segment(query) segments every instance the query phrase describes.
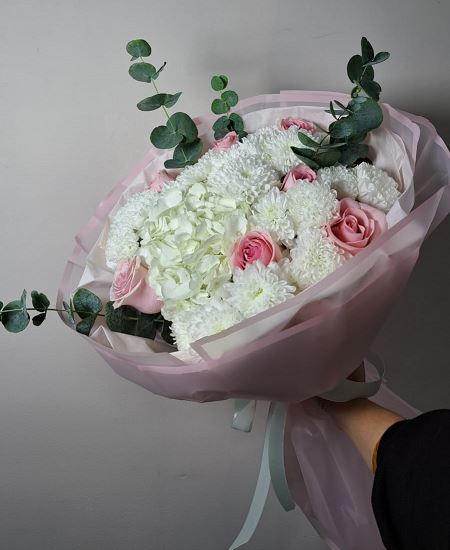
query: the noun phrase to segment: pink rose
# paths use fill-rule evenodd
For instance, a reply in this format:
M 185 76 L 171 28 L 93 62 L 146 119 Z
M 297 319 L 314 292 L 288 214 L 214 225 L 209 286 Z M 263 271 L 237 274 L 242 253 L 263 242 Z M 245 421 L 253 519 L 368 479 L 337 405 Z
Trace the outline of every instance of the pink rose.
M 326 231 L 329 239 L 337 246 L 351 255 L 355 255 L 371 243 L 374 239 L 388 228 L 387 224 L 386 215 L 381 211 L 375 208 L 348 198 L 345 198 L 339 202 L 339 216 L 328 223 L 326 227 Z
M 312 132 L 316 132 L 316 126 L 312 122 L 297 118 L 292 117 L 282 118 L 280 125 L 282 130 L 288 130 L 291 126 L 295 126 L 299 129 L 303 129 Z
M 232 131 L 227 133 L 224 137 L 216 141 L 214 146 L 213 148 L 217 150 L 227 150 L 231 148 L 231 146 L 238 142 L 239 138 L 238 134 L 236 132 Z
M 131 259 L 125 260 L 118 264 L 114 275 L 114 279 L 110 291 L 110 298 L 114 303 L 114 309 L 124 305 L 128 305 L 133 307 L 143 313 L 156 313 L 160 311 L 162 302 L 157 299 L 155 292 L 147 283 L 147 279 L 148 269 L 142 263 L 142 259 L 138 256 Z
M 173 181 L 176 179 L 165 170 L 161 170 L 156 173 L 148 184 L 148 188 L 156 192 L 161 192 L 166 182 Z
M 300 164 L 295 167 L 288 172 L 282 181 L 282 184 L 280 188 L 281 191 L 286 191 L 294 186 L 298 180 L 304 180 L 312 182 L 316 179 L 316 172 L 305 164 Z
M 280 248 L 272 239 L 270 235 L 261 231 L 255 230 L 249 232 L 238 240 L 234 245 L 230 259 L 230 263 L 233 267 L 237 267 L 243 269 L 249 264 L 259 260 L 266 266 L 273 261 L 279 261 L 282 256 Z

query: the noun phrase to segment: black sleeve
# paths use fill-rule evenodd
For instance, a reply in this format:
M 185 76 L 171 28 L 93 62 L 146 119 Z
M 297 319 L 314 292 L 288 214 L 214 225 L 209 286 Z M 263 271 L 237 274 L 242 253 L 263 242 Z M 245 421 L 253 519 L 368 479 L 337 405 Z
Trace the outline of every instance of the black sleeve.
M 411 420 L 404 420 L 396 423 L 387 430 L 380 440 L 377 457 L 377 466 L 372 494 L 372 505 L 383 542 L 388 550 L 450 550 L 450 409 L 427 412 Z

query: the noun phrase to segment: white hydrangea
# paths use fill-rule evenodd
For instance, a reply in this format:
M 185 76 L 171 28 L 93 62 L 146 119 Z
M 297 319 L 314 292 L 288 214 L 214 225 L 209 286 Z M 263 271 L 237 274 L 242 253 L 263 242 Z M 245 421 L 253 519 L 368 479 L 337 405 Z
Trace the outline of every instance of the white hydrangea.
M 345 262 L 345 257 L 322 232 L 320 229 L 307 229 L 299 234 L 296 240 L 295 247 L 290 250 L 291 260 L 289 267 L 292 278 L 300 290 L 304 290 L 322 279 L 334 271 Z
M 220 300 L 212 299 L 208 304 L 202 305 L 196 305 L 186 309 L 177 311 L 172 319 L 172 333 L 175 339 L 178 349 L 182 351 L 189 349 L 190 344 L 204 337 L 218 333 L 240 322 L 243 318 L 242 314 L 230 304 Z
M 287 244 L 291 242 L 295 235 L 294 226 L 291 218 L 288 212 L 288 199 L 286 193 L 280 191 L 278 187 L 274 187 L 267 193 L 261 196 L 253 205 L 253 214 L 250 219 L 253 228 L 263 230 L 270 234 L 275 239 Z
M 268 309 L 273 306 L 283 302 L 294 295 L 296 289 L 282 278 L 280 270 L 278 268 L 277 264 L 273 263 L 266 267 L 262 262 L 258 261 L 246 266 L 245 270 L 235 269 L 233 273 L 233 281 L 222 286 L 228 303 L 239 311 L 245 319 Z
M 383 170 L 373 165 L 363 162 L 353 169 L 357 179 L 358 189 L 358 200 L 386 212 L 390 210 L 400 195 L 396 181 Z
M 139 233 L 146 219 L 146 210 L 156 204 L 158 194 L 150 189 L 131 196 L 125 204 L 116 213 L 110 225 L 107 243 L 105 253 L 107 266 L 113 270 L 120 261 L 135 256 L 139 248 Z
M 294 125 L 287 130 L 282 130 L 276 126 L 271 126 L 263 128 L 248 136 L 244 141 L 255 148 L 259 156 L 268 164 L 276 169 L 281 175 L 285 174 L 295 166 L 302 163 L 291 149 L 292 146 L 303 147 L 299 141 L 298 136 L 299 129 Z M 318 140 L 317 134 L 312 134 L 305 130 L 301 130 L 312 139 Z
M 251 206 L 255 199 L 266 192 L 279 181 L 279 175 L 272 167 L 268 166 L 260 156 L 249 150 L 237 147 L 228 152 L 224 161 L 221 165 L 214 167 L 208 179 L 208 187 L 212 193 L 225 197 L 230 197 L 243 207 L 247 206 Z
M 286 191 L 288 211 L 294 223 L 297 233 L 309 228 L 314 228 L 323 227 L 334 215 L 337 211 L 338 207 L 338 201 L 336 195 L 336 191 L 332 189 L 326 184 L 318 182 L 309 182 L 305 180 L 299 180 L 295 185 Z
M 319 169 L 317 173 L 317 183 L 328 185 L 331 188 L 336 190 L 338 199 L 340 199 L 348 197 L 354 199 L 358 196 L 358 183 L 356 175 L 354 171 L 338 164 L 337 166 L 327 167 Z

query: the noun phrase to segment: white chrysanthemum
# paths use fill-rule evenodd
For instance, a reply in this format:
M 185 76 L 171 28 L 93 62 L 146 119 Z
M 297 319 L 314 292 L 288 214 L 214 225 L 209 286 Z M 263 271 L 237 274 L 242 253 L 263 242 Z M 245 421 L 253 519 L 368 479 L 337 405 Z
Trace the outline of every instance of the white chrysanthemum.
M 338 207 L 338 202 L 335 191 L 325 184 L 317 182 L 309 182 L 305 180 L 299 180 L 295 185 L 286 191 L 288 211 L 293 221 L 296 231 L 300 232 L 308 228 L 316 228 L 323 227 L 333 216 L 336 212 Z
M 255 148 L 262 159 L 271 166 L 275 168 L 280 174 L 285 174 L 296 165 L 301 164 L 301 162 L 291 149 L 292 146 L 303 147 L 299 141 L 298 136 L 299 131 L 297 127 L 293 126 L 286 130 L 282 130 L 276 126 L 271 126 L 263 128 L 248 136 L 244 141 Z M 312 134 L 304 130 L 301 130 L 307 135 L 314 140 L 318 139 L 316 134 Z
M 198 161 L 196 164 L 184 168 L 175 180 L 183 186 L 190 186 L 199 183 L 205 184 L 208 180 L 208 178 L 212 170 L 219 167 L 224 160 L 225 156 L 222 151 L 215 149 L 211 149 L 204 154 Z
M 105 252 L 106 256 L 106 262 L 109 268 L 114 269 L 119 262 L 123 260 L 134 256 L 139 248 L 139 232 L 146 219 L 145 212 L 156 203 L 158 194 L 150 189 L 145 191 L 131 196 L 125 204 L 117 212 L 111 223 Z
M 179 350 L 187 350 L 192 343 L 204 337 L 218 333 L 240 322 L 243 318 L 239 311 L 228 303 L 213 299 L 208 304 L 195 306 L 175 313 L 172 322 L 172 332 Z
M 283 302 L 294 295 L 295 287 L 290 285 L 281 277 L 281 273 L 276 264 L 270 264 L 266 267 L 262 262 L 258 261 L 246 266 L 245 270 L 235 269 L 233 273 L 233 282 L 227 283 L 223 285 L 223 289 L 226 294 L 226 301 L 241 312 L 244 318 L 248 318 L 273 306 Z
M 344 263 L 345 259 L 344 255 L 322 233 L 321 229 L 309 229 L 301 232 L 296 240 L 295 247 L 290 251 L 291 257 L 290 269 L 291 275 L 300 290 L 306 289 L 334 271 Z
M 272 235 L 276 240 L 280 240 L 287 244 L 294 238 L 295 234 L 293 222 L 288 212 L 288 201 L 286 193 L 280 191 L 278 187 L 274 187 L 267 193 L 263 195 L 254 203 L 252 211 L 251 223 L 254 228 L 261 229 Z
M 354 199 L 358 196 L 358 188 L 357 177 L 353 170 L 341 165 L 329 167 L 318 169 L 316 182 L 327 185 L 331 188 L 336 190 L 338 198 L 340 199 L 348 197 Z
M 396 181 L 392 178 L 383 170 L 373 165 L 363 162 L 353 169 L 357 179 L 358 191 L 357 199 L 362 202 L 386 212 L 390 210 L 400 195 Z
M 214 168 L 208 178 L 208 187 L 210 191 L 221 196 L 234 199 L 238 204 L 245 205 L 251 205 L 255 199 L 278 183 L 278 173 L 264 162 L 260 156 L 253 154 L 244 148 L 237 147 L 225 154 L 226 158 L 220 166 Z

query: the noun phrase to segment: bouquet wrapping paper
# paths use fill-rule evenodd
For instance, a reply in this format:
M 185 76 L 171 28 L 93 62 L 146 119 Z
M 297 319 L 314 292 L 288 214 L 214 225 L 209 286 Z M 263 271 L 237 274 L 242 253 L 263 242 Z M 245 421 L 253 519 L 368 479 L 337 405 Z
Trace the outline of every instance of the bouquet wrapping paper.
M 383 548 L 370 506 L 371 475 L 350 443 L 311 398 L 334 388 L 360 364 L 412 271 L 424 239 L 450 211 L 450 153 L 431 124 L 425 119 L 396 110 L 383 104 L 384 120 L 382 127 L 370 134 L 370 144 L 374 164 L 388 171 L 402 186 L 402 196 L 388 215 L 390 228 L 372 244 L 332 274 L 294 298 L 216 335 L 199 340 L 192 346 L 202 359 L 195 359 L 181 352 L 173 352 L 166 344 L 111 332 L 107 327 L 98 324 L 88 341 L 117 373 L 155 393 L 171 398 L 202 402 L 235 398 L 289 403 L 285 438 L 285 464 L 291 494 L 330 548 L 343 550 Z M 68 261 L 58 295 L 57 308 L 80 286 L 89 288 L 106 300 L 114 273 L 105 266 L 104 247 L 110 218 L 127 197 L 145 187 L 146 183 L 162 166 L 168 155 L 152 148 L 143 160 L 102 202 L 91 219 L 76 237 L 76 246 Z M 346 96 L 337 92 L 288 92 L 250 98 L 240 102 L 237 111 L 244 117 L 248 131 L 273 123 L 285 116 L 300 116 L 323 125 L 329 124 L 328 115 L 323 112 L 332 98 L 346 102 Z M 383 385 L 375 399 L 407 417 L 418 413 Z M 204 142 L 212 143 L 210 117 L 196 120 Z

